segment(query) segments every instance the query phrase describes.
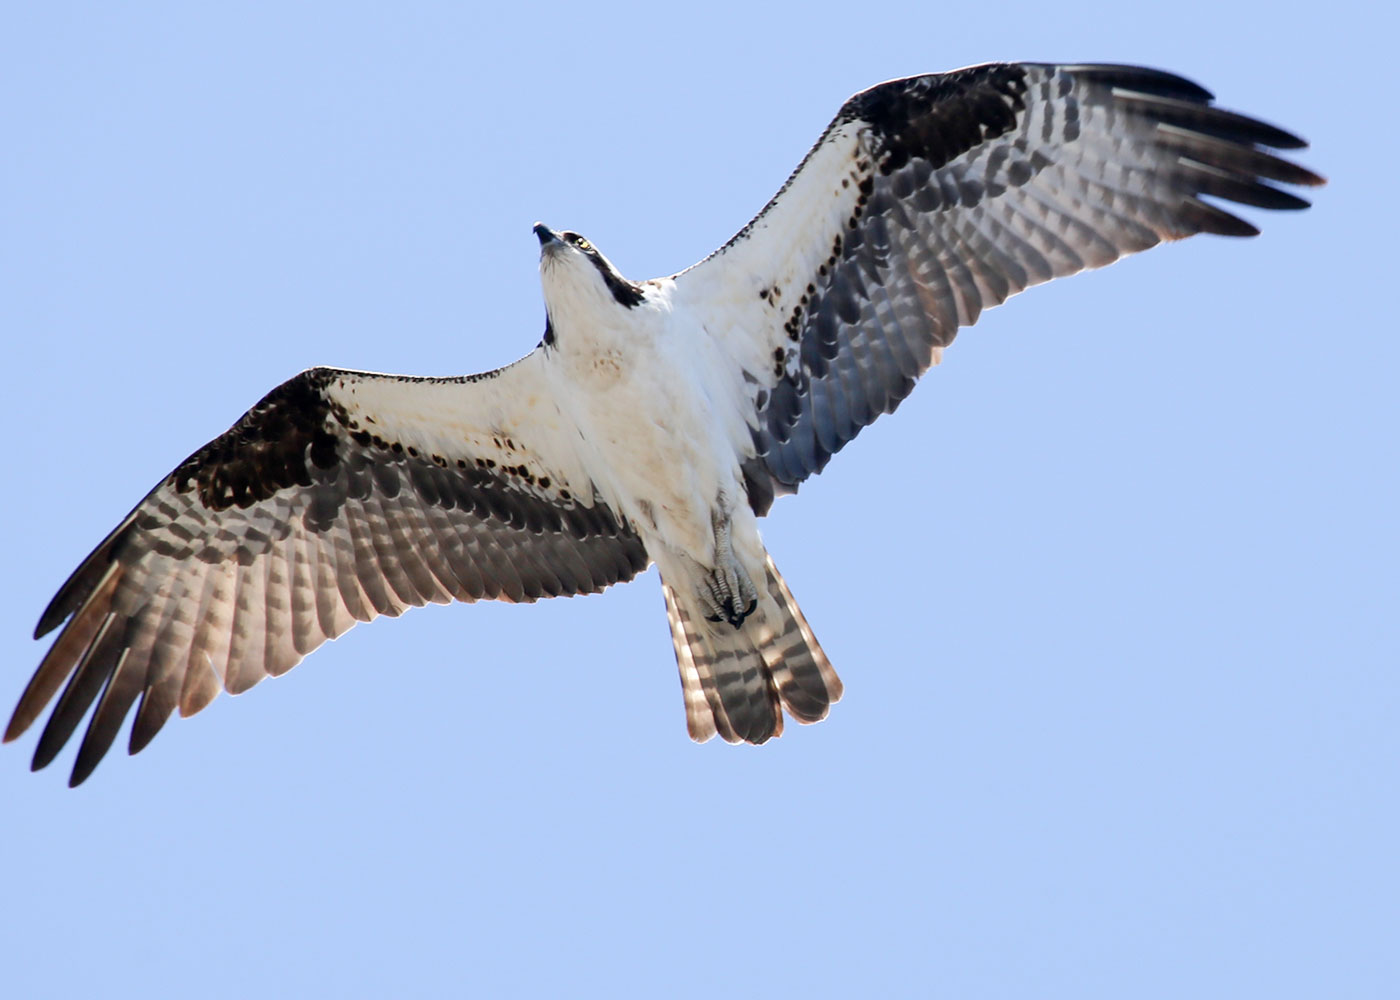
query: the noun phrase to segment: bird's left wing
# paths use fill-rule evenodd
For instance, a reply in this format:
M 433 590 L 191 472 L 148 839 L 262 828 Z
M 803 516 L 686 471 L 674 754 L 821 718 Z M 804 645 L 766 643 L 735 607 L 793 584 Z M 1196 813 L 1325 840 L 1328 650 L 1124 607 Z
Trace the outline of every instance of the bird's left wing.
M 222 688 L 234 694 L 292 667 L 322 642 L 378 615 L 398 615 L 408 606 L 495 598 L 518 601 L 597 591 L 638 574 L 649 562 L 640 538 L 599 496 L 575 449 L 578 436 L 551 396 L 543 350 L 493 374 L 447 379 L 422 379 L 329 369 L 309 369 L 271 392 L 228 431 L 183 462 L 142 501 L 66 582 L 38 622 L 36 639 L 67 621 L 22 696 L 3 738 L 9 742 L 27 729 L 66 681 L 35 752 L 34 768 L 49 764 L 97 700 L 70 782 L 84 781 L 109 747 L 129 709 L 141 699 L 130 737 L 130 752 L 143 749 L 177 707 L 186 716 L 204 708 Z
M 775 494 L 789 493 L 881 413 L 891 412 L 961 327 L 1023 288 L 1199 232 L 1253 236 L 1255 227 L 1202 199 L 1203 195 L 1274 209 L 1302 208 L 1308 203 L 1272 184 L 1320 185 L 1321 177 L 1266 150 L 1302 148 L 1303 141 L 1273 126 L 1211 106 L 1211 94 L 1187 80 L 1163 72 L 1127 66 L 996 64 L 884 83 L 851 98 L 764 212 L 714 255 L 675 277 L 675 300 L 698 317 L 749 393 L 752 443 L 744 469 L 752 505 L 763 514 Z

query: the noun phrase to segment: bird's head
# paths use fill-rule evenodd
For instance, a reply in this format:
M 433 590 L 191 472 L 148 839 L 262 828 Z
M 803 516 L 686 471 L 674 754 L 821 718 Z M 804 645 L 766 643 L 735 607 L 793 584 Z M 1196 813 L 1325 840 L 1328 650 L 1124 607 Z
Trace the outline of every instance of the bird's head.
M 541 246 L 541 279 L 547 306 L 553 319 L 557 310 L 588 310 L 611 302 L 616 307 L 632 308 L 644 302 L 645 293 L 642 287 L 624 278 L 611 263 L 584 237 L 569 231 L 557 232 L 538 222 L 533 228 Z

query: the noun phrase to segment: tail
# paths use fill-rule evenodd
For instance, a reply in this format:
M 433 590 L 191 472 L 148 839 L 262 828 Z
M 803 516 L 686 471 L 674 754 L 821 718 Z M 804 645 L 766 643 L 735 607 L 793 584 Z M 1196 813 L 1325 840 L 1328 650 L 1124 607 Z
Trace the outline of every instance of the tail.
M 765 554 L 766 580 L 755 611 L 736 628 L 726 621 L 709 621 L 693 588 L 682 587 L 679 592 L 663 579 L 663 589 L 681 677 L 689 735 L 703 743 L 718 733 L 727 742 L 761 743 L 783 732 L 782 708 L 799 723 L 819 722 L 842 694 L 841 683 L 771 559 Z

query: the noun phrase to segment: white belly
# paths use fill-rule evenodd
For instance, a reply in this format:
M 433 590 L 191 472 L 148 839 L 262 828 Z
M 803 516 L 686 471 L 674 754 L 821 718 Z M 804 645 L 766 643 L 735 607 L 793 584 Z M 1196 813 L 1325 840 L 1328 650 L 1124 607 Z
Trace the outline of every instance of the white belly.
M 705 362 L 672 331 L 641 328 L 616 331 L 558 331 L 558 371 L 570 383 L 567 396 L 590 456 L 590 473 L 615 506 L 636 525 L 651 547 L 660 542 L 707 565 L 713 562 L 715 508 L 723 495 L 725 507 L 743 502 L 737 455 L 725 429 L 723 406 L 709 393 Z

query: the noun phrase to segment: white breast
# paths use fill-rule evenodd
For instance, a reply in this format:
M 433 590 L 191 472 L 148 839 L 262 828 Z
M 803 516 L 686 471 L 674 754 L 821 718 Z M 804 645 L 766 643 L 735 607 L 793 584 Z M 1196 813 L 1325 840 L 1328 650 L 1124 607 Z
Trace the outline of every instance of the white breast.
M 721 494 L 742 497 L 737 457 L 727 416 L 739 412 L 726 392 L 715 392 L 728 382 L 706 346 L 707 339 L 686 327 L 686 319 L 672 312 L 669 281 L 649 285 L 647 301 L 634 309 L 592 300 L 550 304 L 556 342 L 551 356 L 558 395 L 578 424 L 592 478 L 647 539 L 649 547 L 659 542 L 709 564 L 713 554 L 714 509 Z

